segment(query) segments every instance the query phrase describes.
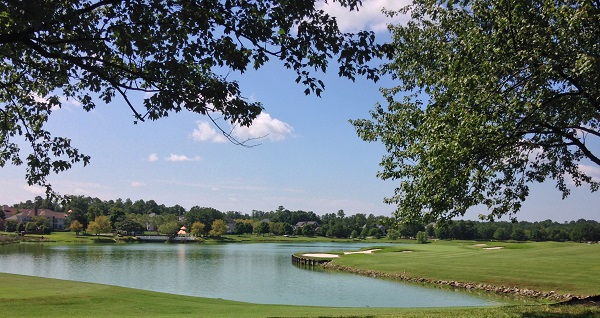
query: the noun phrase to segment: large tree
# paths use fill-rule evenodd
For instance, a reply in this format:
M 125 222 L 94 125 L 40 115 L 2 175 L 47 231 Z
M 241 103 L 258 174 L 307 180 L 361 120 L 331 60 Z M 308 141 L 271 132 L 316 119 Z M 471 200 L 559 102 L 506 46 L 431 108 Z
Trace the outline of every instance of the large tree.
M 220 237 L 226 233 L 227 233 L 228 227 L 224 220 L 220 219 L 217 219 L 212 222 L 211 226 L 211 230 L 209 231 L 209 235 L 213 237 Z
M 119 97 L 130 107 L 135 122 L 158 119 L 185 109 L 211 117 L 214 112 L 234 125 L 249 125 L 263 109 L 261 104 L 244 98 L 236 81 L 227 77 L 232 72 L 242 73 L 250 68 L 258 69 L 270 59 L 281 60 L 285 67 L 298 73 L 296 81 L 305 86 L 305 92 L 319 95 L 325 84 L 313 76 L 313 70 L 325 71 L 332 60 L 337 62 L 339 75 L 353 79 L 359 74 L 377 80 L 377 71 L 366 63 L 380 54 L 379 46 L 374 44 L 373 33 L 342 34 L 334 18 L 315 7 L 316 0 L 299 1 L 277 0 L 25 0 L 20 1 L 5 1 L 0 4 L 0 146 L 0 166 L 27 163 L 27 183 L 45 186 L 51 191 L 47 178 L 50 173 L 64 171 L 79 162 L 88 163 L 90 158 L 72 145 L 69 138 L 53 136 L 44 126 L 52 112 L 68 99 L 78 101 L 86 111 L 94 109 L 98 102 L 110 103 Z M 332 0 L 351 10 L 359 9 L 360 0 Z M 32 148 L 26 157 L 19 153 L 22 139 Z M 137 105 L 130 96 L 135 93 L 145 96 L 141 104 Z M 244 143 L 233 138 L 223 131 L 233 142 Z
M 406 219 L 448 219 L 461 215 L 474 206 L 487 207 L 486 218 L 492 219 L 505 215 L 513 218 L 528 195 L 530 183 L 553 180 L 564 197 L 568 195 L 570 181 L 577 186 L 588 183 L 595 192 L 600 185 L 587 172 L 587 167 L 600 165 L 598 153 L 600 102 L 600 2 L 588 0 L 558 1 L 550 0 L 417 1 L 397 14 L 410 14 L 410 20 L 406 25 L 393 26 L 393 45 L 396 51 L 394 60 L 386 65 L 386 70 L 396 78 L 398 86 L 382 90 L 389 105 L 386 110 L 379 104 L 371 114 L 373 119 L 352 121 L 360 137 L 368 141 L 381 141 L 387 149 L 378 176 L 383 179 L 399 180 L 399 185 L 392 197 L 387 198 L 386 202 L 398 205 L 397 214 Z
M 93 221 L 89 222 L 86 231 L 93 234 L 97 235 L 101 233 L 109 233 L 113 230 L 112 229 L 109 218 L 105 216 L 99 216 Z

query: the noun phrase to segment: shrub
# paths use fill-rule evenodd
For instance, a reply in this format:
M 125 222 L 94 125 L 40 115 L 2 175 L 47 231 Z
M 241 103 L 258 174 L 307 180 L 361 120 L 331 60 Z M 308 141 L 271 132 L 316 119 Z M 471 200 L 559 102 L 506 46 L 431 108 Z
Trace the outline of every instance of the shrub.
M 5 225 L 5 231 L 8 232 L 14 232 L 16 231 L 18 226 L 18 222 L 14 220 L 6 220 Z
M 37 229 L 37 224 L 34 222 L 27 222 L 25 226 L 25 230 L 28 232 L 35 232 Z
M 428 243 L 427 242 L 428 240 L 427 233 L 422 231 L 418 231 L 416 236 L 417 242 L 417 243 L 422 244 Z
M 397 240 L 400 236 L 400 232 L 398 230 L 392 229 L 388 231 L 387 235 L 388 239 L 393 240 Z

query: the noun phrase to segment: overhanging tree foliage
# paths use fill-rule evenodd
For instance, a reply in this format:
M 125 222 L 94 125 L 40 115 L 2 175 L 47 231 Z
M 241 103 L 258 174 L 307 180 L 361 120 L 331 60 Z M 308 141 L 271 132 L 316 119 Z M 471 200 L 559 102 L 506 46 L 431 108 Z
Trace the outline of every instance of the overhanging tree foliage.
M 70 139 L 54 136 L 43 128 L 53 110 L 69 99 L 78 101 L 86 111 L 94 109 L 99 100 L 107 104 L 120 97 L 131 109 L 135 121 L 155 120 L 185 109 L 208 116 L 215 112 L 234 125 L 249 125 L 262 109 L 262 104 L 244 99 L 237 81 L 227 79 L 230 72 L 243 72 L 250 68 L 258 69 L 270 59 L 276 59 L 297 73 L 297 82 L 305 85 L 305 93 L 321 94 L 325 84 L 312 75 L 313 70 L 325 71 L 332 60 L 339 63 L 338 75 L 354 79 L 358 74 L 376 80 L 378 71 L 365 63 L 380 54 L 372 33 L 345 34 L 340 32 L 334 18 L 315 8 L 315 1 L 273 0 L 25 0 L 1 2 L 0 8 L 0 168 L 9 163 L 17 165 L 27 162 L 27 183 L 49 187 L 46 177 L 52 172 L 64 171 L 77 162 L 89 163 L 90 158 L 71 145 Z M 334 0 L 351 10 L 359 9 L 360 0 Z M 19 152 L 21 137 L 31 146 L 31 153 L 25 157 Z M 135 93 L 149 93 L 141 105 L 136 105 L 129 97 Z M 243 143 L 232 138 L 227 132 L 222 132 L 235 143 Z
M 528 195 L 530 183 L 552 179 L 565 198 L 569 193 L 569 183 L 576 185 L 589 184 L 594 192 L 600 185 L 586 171 L 586 165 L 596 167 L 600 164 L 598 153 L 600 105 L 600 2 L 591 0 L 556 1 L 528 0 L 417 1 L 397 14 L 411 14 L 409 24 L 393 27 L 393 45 L 396 51 L 394 60 L 385 69 L 397 79 L 398 86 L 382 90 L 389 104 L 386 110 L 379 104 L 371 114 L 373 119 L 352 121 L 360 137 L 367 141 L 381 141 L 388 150 L 381 163 L 380 178 L 398 180 L 401 184 L 386 202 L 398 205 L 397 214 L 404 219 L 443 220 L 462 215 L 473 206 L 486 206 L 489 213 L 481 216 L 490 220 L 505 215 L 513 218 Z

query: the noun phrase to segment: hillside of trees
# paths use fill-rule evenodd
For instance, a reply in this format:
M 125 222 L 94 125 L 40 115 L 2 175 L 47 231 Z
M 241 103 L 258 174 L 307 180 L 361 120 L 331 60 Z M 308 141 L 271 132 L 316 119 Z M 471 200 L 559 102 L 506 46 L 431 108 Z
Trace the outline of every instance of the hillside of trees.
M 97 198 L 78 196 L 71 197 L 70 201 L 62 206 L 57 202 L 44 199 L 38 196 L 33 201 L 29 200 L 13 205 L 17 209 L 46 209 L 67 213 L 66 223 L 72 231 L 81 232 L 107 231 L 118 232 L 135 232 L 156 231 L 163 234 L 175 234 L 181 226 L 185 226 L 196 236 L 219 236 L 226 233 L 266 235 L 291 235 L 322 236 L 336 238 L 357 238 L 374 237 L 379 238 L 385 236 L 390 239 L 413 238 L 420 232 L 426 233 L 429 238 L 469 240 L 559 241 L 573 241 L 577 242 L 600 241 L 600 222 L 581 219 L 575 221 L 560 223 L 549 220 L 538 222 L 486 222 L 466 220 L 455 220 L 444 223 L 416 224 L 403 222 L 392 217 L 359 213 L 347 216 L 342 210 L 320 216 L 310 211 L 291 211 L 280 205 L 275 211 L 262 211 L 254 210 L 249 214 L 233 211 L 223 212 L 213 208 L 195 206 L 188 210 L 179 205 L 167 206 L 153 201 L 122 199 L 104 201 Z M 5 218 L 4 213 L 0 213 L 0 220 Z

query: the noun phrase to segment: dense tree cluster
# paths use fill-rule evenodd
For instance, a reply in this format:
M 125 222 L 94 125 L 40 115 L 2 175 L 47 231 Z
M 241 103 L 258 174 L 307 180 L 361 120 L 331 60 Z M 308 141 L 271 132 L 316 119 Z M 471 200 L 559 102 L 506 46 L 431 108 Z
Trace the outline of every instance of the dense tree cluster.
M 486 219 L 493 220 L 505 216 L 514 217 L 530 193 L 530 184 L 547 181 L 555 182 L 563 197 L 569 196 L 571 186 L 589 185 L 592 191 L 599 190 L 600 184 L 591 172 L 600 165 L 598 146 L 600 135 L 600 2 L 584 0 L 462 0 L 456 1 L 434 0 L 415 0 L 405 9 L 389 14 L 407 14 L 409 22 L 392 27 L 394 59 L 384 67 L 396 80 L 393 86 L 382 90 L 388 107 L 379 105 L 372 111 L 370 119 L 353 121 L 360 137 L 367 141 L 381 141 L 388 151 L 381 161 L 380 178 L 398 181 L 395 193 L 385 201 L 398 206 L 397 215 L 405 219 L 419 219 L 428 222 L 447 220 L 463 215 L 472 206 L 487 206 Z
M 214 208 L 194 206 L 188 210 L 179 205 L 169 206 L 158 204 L 153 200 L 141 200 L 121 199 L 104 201 L 97 198 L 82 196 L 72 196 L 64 206 L 56 199 L 43 199 L 38 196 L 33 201 L 29 200 L 13 205 L 19 209 L 47 208 L 60 212 L 66 212 L 68 216 L 66 221 L 68 228 L 75 232 L 87 231 L 93 234 L 111 232 L 127 234 L 144 232 L 149 230 L 158 232 L 162 234 L 175 235 L 183 225 L 195 236 L 220 236 L 228 232 L 237 234 L 278 235 L 300 235 L 311 236 L 318 235 L 341 238 L 374 236 L 379 237 L 385 235 L 385 229 L 395 223 L 388 217 L 360 214 L 346 217 L 342 210 L 319 217 L 313 211 L 291 211 L 280 205 L 275 211 L 263 211 L 253 210 L 250 215 L 234 211 L 222 212 Z M 6 230 L 14 231 L 18 225 L 10 223 Z
M 454 220 L 434 223 L 400 222 L 396 218 L 359 213 L 347 216 L 342 210 L 320 216 L 310 211 L 292 211 L 280 206 L 272 211 L 263 211 L 253 210 L 250 215 L 235 211 L 222 212 L 214 208 L 194 206 L 188 211 L 179 205 L 169 207 L 152 201 L 121 199 L 104 201 L 97 198 L 73 196 L 69 203 L 63 206 L 56 202 L 47 202 L 39 197 L 14 205 L 15 208 L 31 209 L 36 206 L 53 206 L 58 211 L 68 212 L 67 225 L 70 230 L 77 233 L 85 231 L 90 234 L 113 233 L 127 234 L 149 232 L 156 232 L 167 235 L 176 235 L 182 226 L 186 227 L 191 234 L 198 237 L 206 236 L 219 237 L 227 233 L 242 235 L 294 235 L 360 239 L 368 237 L 380 238 L 385 236 L 389 239 L 416 238 L 425 243 L 428 238 L 468 240 L 560 241 L 600 241 L 600 223 L 592 220 L 580 220 L 562 223 L 547 220 L 540 222 L 488 222 L 465 220 Z M 49 227 L 46 218 L 39 217 L 26 224 L 20 224 L 12 220 L 0 223 L 5 230 L 10 232 L 24 230 L 28 227 Z
M 595 241 L 600 241 L 600 225 L 597 221 L 580 219 L 580 220 L 562 223 L 554 222 L 550 220 L 546 220 L 541 222 L 528 222 L 522 221 L 517 223 L 509 222 L 483 222 L 459 220 L 446 223 L 428 226 L 427 231 L 429 235 L 441 239 L 480 240 L 550 241 L 572 241 L 576 242 Z

